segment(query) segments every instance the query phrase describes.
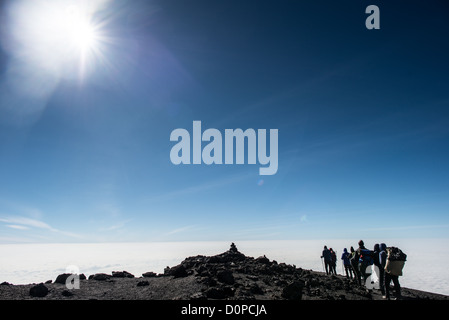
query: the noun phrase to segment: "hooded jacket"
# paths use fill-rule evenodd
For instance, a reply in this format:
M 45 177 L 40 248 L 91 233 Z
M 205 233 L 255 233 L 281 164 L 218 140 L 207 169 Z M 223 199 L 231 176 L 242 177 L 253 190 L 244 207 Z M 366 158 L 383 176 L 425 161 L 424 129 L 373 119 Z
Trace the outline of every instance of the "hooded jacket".
M 383 270 L 384 269 L 386 264 L 387 258 L 387 254 L 386 249 L 387 247 L 385 243 L 381 243 L 380 246 L 379 260 L 380 266 Z
M 326 246 L 322 253 L 322 256 L 321 257 L 327 262 L 331 262 L 332 260 L 330 249 L 329 251 Z
M 344 248 L 344 251 L 341 257 L 341 259 L 342 259 L 345 266 L 349 266 L 351 265 L 350 261 L 349 257 L 350 259 L 350 254 L 348 252 L 346 248 Z
M 375 244 L 373 254 L 373 259 L 374 265 L 375 265 L 380 268 L 381 267 L 380 262 L 380 248 L 379 244 Z

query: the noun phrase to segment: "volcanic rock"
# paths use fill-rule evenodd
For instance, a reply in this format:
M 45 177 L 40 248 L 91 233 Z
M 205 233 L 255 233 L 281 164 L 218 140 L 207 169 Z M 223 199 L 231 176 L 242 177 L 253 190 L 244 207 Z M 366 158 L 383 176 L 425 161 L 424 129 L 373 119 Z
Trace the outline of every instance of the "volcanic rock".
M 152 272 L 146 272 L 141 275 L 144 277 L 156 277 L 157 275 L 156 273 Z
M 137 283 L 137 285 L 138 287 L 143 286 L 148 286 L 149 284 L 149 282 L 147 281 L 141 281 Z
M 71 291 L 67 290 L 63 290 L 61 294 L 66 297 L 72 296 L 74 295 Z
M 73 274 L 69 273 L 64 273 L 59 275 L 58 275 L 55 281 L 54 282 L 54 283 L 65 284 L 66 284 L 67 278 L 71 276 Z
M 188 275 L 187 271 L 183 264 L 176 266 L 168 269 L 165 273 L 171 276 L 174 276 L 174 278 L 185 277 L 189 276 Z
M 289 300 L 301 300 L 302 298 L 302 291 L 304 287 L 304 281 L 294 281 L 294 282 L 286 286 L 282 291 L 282 297 Z
M 109 280 L 111 277 L 112 276 L 104 273 L 98 273 L 93 275 L 92 275 L 88 278 L 91 279 L 101 281 Z
M 35 297 L 45 297 L 48 293 L 49 292 L 48 288 L 42 283 L 39 284 L 34 286 L 30 288 L 29 293 L 30 296 Z
M 217 273 L 217 280 L 223 283 L 229 284 L 231 285 L 235 283 L 235 280 L 233 274 L 230 270 L 222 270 Z
M 134 275 L 126 271 L 112 271 L 112 277 L 123 278 L 134 278 Z

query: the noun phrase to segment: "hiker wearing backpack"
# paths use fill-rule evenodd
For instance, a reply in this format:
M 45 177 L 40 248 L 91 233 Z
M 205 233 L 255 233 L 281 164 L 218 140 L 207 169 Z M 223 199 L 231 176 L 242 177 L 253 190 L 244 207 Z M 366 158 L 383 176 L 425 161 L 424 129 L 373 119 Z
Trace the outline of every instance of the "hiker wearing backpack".
M 341 257 L 341 260 L 343 260 L 344 270 L 345 268 L 346 277 L 350 279 L 353 279 L 352 267 L 350 261 L 350 253 L 346 250 L 348 249 L 344 248 L 343 253 Z
M 331 253 L 331 273 L 336 275 L 337 273 L 336 269 L 336 265 L 337 259 L 335 251 L 331 248 L 329 250 Z
M 358 244 L 359 244 L 359 247 L 356 251 L 359 257 L 359 266 L 360 274 L 361 274 L 363 278 L 363 282 L 365 285 L 368 278 L 371 274 L 366 272 L 367 268 L 373 264 L 373 252 L 365 248 L 363 240 L 360 240 Z
M 386 247 L 387 257 L 385 267 L 385 298 L 390 300 L 390 285 L 391 281 L 393 281 L 396 299 L 401 299 L 401 289 L 399 281 L 399 276 L 402 276 L 402 270 L 404 266 L 406 259 L 407 255 L 402 252 L 399 248 L 395 247 Z
M 321 258 L 323 259 L 324 257 L 325 268 L 326 274 L 329 275 L 329 272 L 333 271 L 331 269 L 332 259 L 330 250 L 326 247 L 328 246 L 324 246 L 324 250 L 322 252 Z
M 357 253 L 351 245 L 350 250 L 350 260 L 351 266 L 354 272 L 354 277 L 358 285 L 361 285 L 361 277 L 360 272 L 358 268 L 358 261 L 359 257 L 358 257 Z
M 380 259 L 379 261 L 380 246 L 377 242 L 374 246 L 373 253 L 373 262 L 374 268 L 373 272 L 375 272 L 379 281 L 380 277 L 379 271 L 380 269 Z M 379 285 L 380 287 L 380 284 Z
M 385 267 L 387 258 L 386 245 L 385 243 L 381 243 L 379 249 L 380 251 L 378 257 L 379 255 L 379 282 L 380 288 L 383 298 L 386 298 L 385 291 Z

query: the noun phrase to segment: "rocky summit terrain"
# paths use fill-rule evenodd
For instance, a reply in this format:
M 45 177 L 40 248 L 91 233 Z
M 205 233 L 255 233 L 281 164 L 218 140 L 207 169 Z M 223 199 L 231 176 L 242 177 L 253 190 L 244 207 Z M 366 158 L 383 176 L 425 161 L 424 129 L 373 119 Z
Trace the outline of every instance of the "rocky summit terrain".
M 270 260 L 264 256 L 256 258 L 244 256 L 233 243 L 228 251 L 214 256 L 204 256 L 200 255 L 187 258 L 178 265 L 166 268 L 163 274 L 147 272 L 137 277 L 126 271 L 114 271 L 110 274 L 100 273 L 88 276 L 76 275 L 79 280 L 79 288 L 77 288 L 74 275 L 61 274 L 53 281 L 37 284 L 15 285 L 4 282 L 0 286 L 0 300 L 20 300 L 33 299 L 56 300 L 207 300 L 370 300 L 383 300 L 380 292 L 374 289 L 370 291 L 343 276 L 327 275 L 323 273 L 304 269 L 291 265 Z M 402 300 L 449 300 L 447 296 L 406 288 L 402 288 Z M 72 288 L 67 288 L 66 284 L 68 277 Z

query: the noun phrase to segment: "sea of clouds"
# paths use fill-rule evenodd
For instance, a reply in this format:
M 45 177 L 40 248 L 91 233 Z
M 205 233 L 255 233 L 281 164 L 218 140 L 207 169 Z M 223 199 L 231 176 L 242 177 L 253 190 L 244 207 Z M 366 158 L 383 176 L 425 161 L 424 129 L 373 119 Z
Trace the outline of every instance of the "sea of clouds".
M 163 273 L 164 267 L 178 265 L 185 257 L 199 255 L 214 255 L 219 254 L 229 249 L 230 241 L 222 241 L 202 242 L 161 242 L 139 243 L 92 243 L 70 244 L 0 244 L 0 282 L 6 281 L 13 284 L 23 284 L 44 282 L 48 280 L 55 280 L 56 276 L 75 266 L 79 271 L 87 276 L 91 274 L 103 272 L 108 273 L 125 270 L 132 273 L 137 277 L 148 271 Z M 448 239 L 402 239 L 376 240 L 364 239 L 367 248 L 372 249 L 375 243 L 383 242 L 390 246 L 396 246 L 402 249 L 407 255 L 407 259 L 400 282 L 402 286 L 419 290 L 449 295 L 449 274 L 445 271 L 449 261 L 449 254 L 445 248 Z M 236 241 L 237 248 L 245 255 L 255 257 L 265 255 L 271 260 L 293 264 L 304 269 L 324 271 L 320 257 L 324 244 L 337 251 L 339 261 L 337 265 L 337 272 L 343 275 L 342 264 L 340 258 L 344 248 L 357 247 L 358 239 L 347 240 L 341 239 L 331 239 L 327 240 L 284 240 Z

